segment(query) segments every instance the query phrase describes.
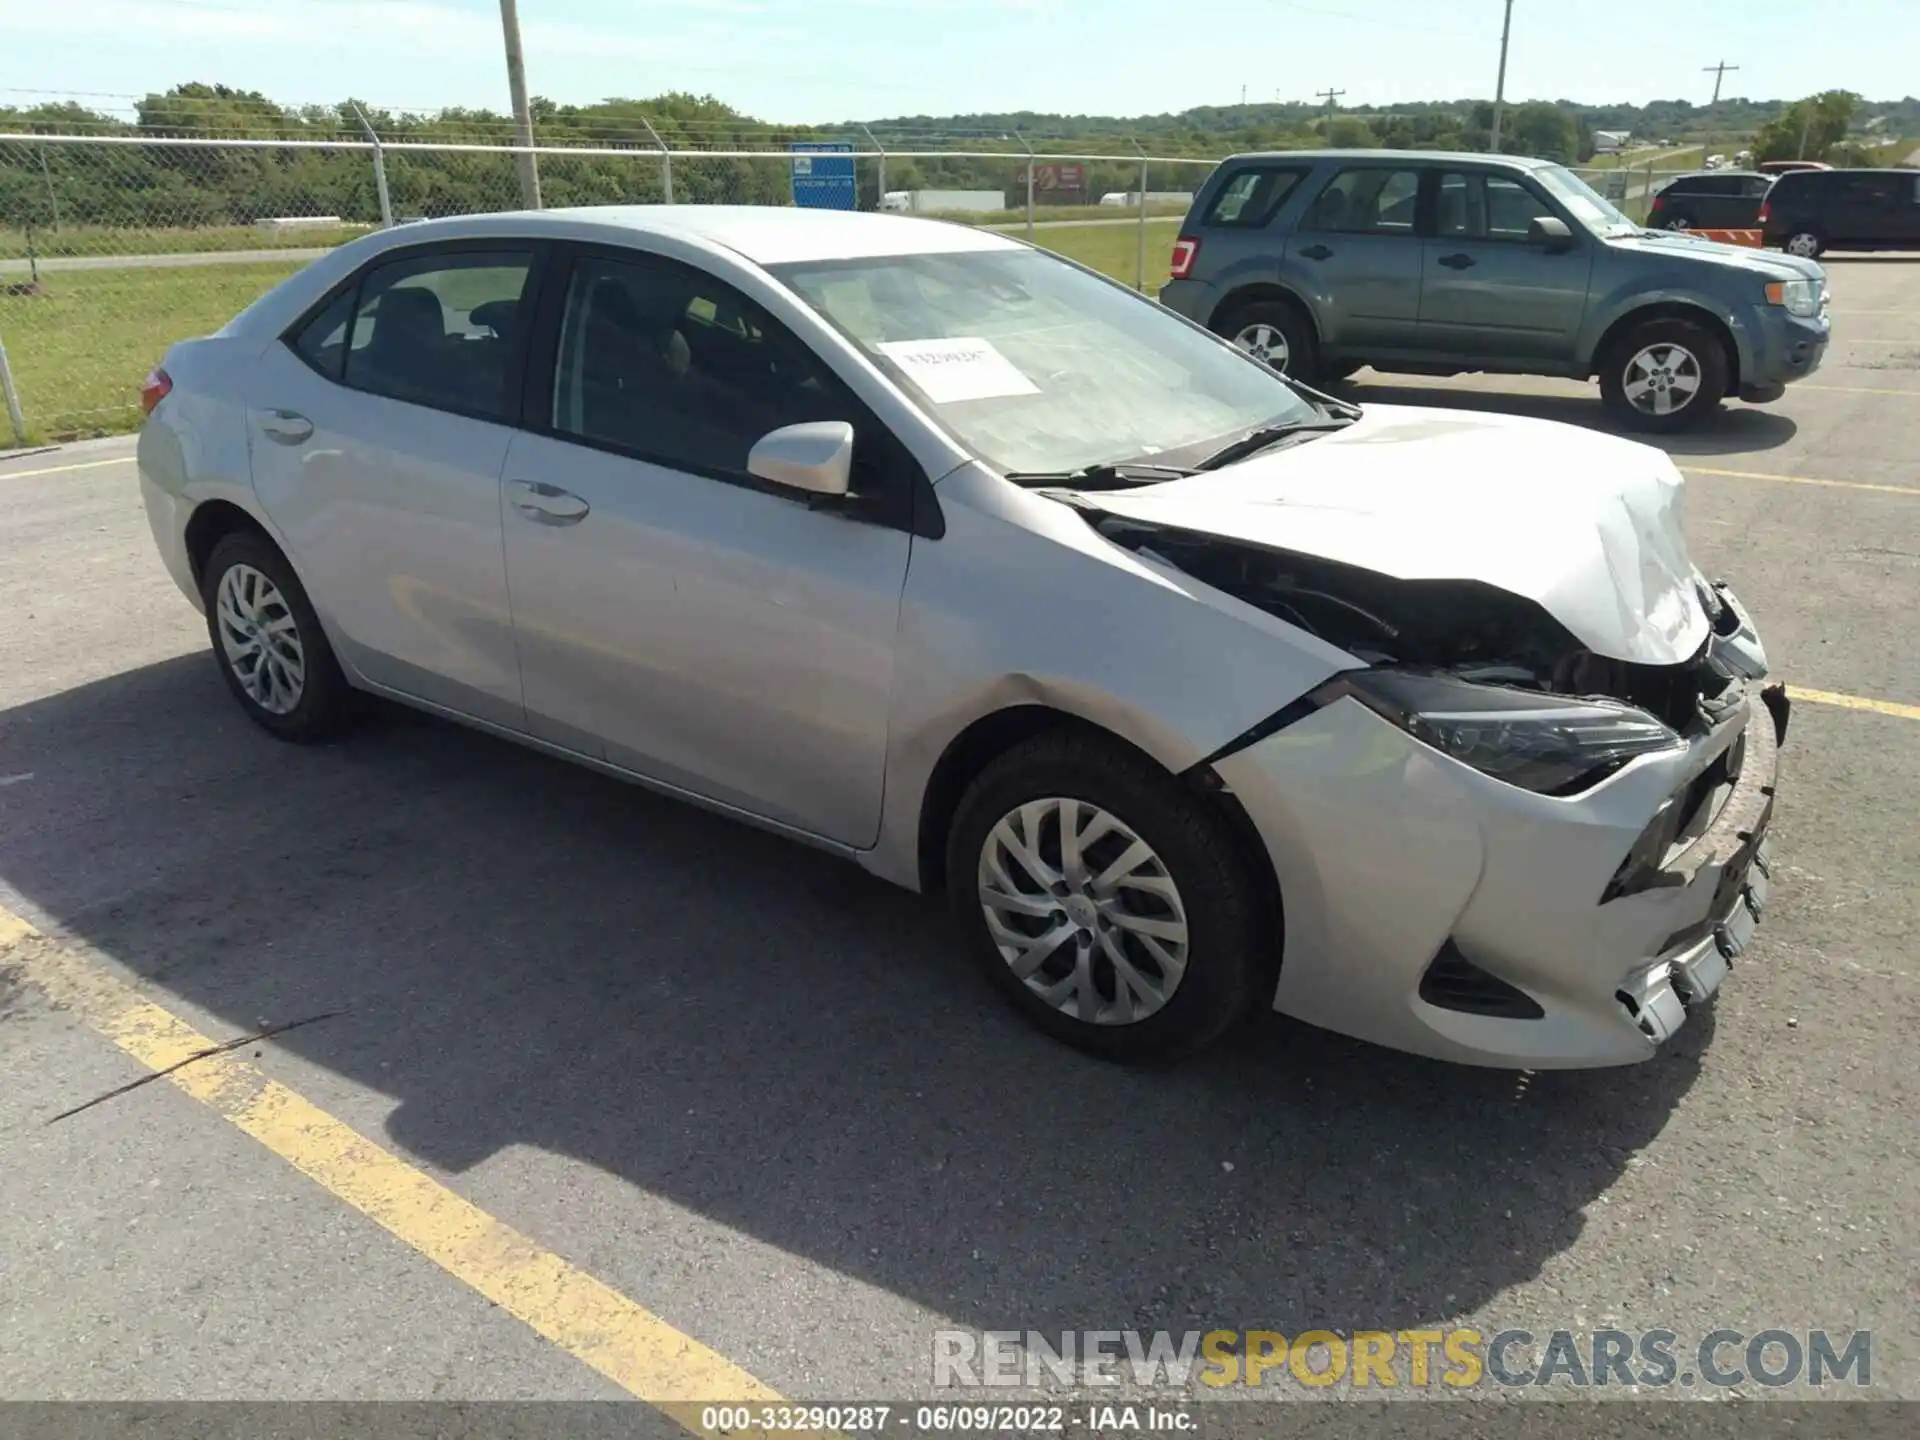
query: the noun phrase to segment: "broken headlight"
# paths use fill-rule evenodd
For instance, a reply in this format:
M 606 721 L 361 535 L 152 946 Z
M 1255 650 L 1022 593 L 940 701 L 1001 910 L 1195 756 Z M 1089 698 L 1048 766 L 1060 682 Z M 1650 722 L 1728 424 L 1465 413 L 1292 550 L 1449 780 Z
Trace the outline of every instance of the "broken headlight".
M 1674 730 L 1638 707 L 1605 698 L 1578 698 L 1472 683 L 1442 674 L 1380 668 L 1340 676 L 1348 693 L 1429 746 L 1496 779 L 1545 795 L 1566 796 L 1584 790 L 1638 757 L 1684 745 Z

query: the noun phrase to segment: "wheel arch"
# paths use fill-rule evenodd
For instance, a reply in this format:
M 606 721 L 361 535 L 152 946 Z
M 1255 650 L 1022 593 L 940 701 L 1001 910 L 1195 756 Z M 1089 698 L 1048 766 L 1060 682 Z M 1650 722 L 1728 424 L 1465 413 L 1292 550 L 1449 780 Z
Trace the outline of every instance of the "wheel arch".
M 1209 328 L 1219 333 L 1235 314 L 1253 305 L 1264 303 L 1284 304 L 1298 311 L 1313 331 L 1316 341 L 1325 339 L 1313 309 L 1297 291 L 1282 283 L 1271 281 L 1257 281 L 1240 286 L 1224 295 L 1207 320 Z
M 1699 303 L 1681 300 L 1663 300 L 1630 309 L 1613 320 L 1599 337 L 1591 352 L 1589 373 L 1596 374 L 1622 336 L 1635 326 L 1662 319 L 1680 320 L 1699 325 L 1715 337 L 1721 347 L 1726 361 L 1728 378 L 1727 394 L 1738 394 L 1741 380 L 1741 361 L 1739 347 L 1729 325 L 1713 310 Z
M 203 587 L 205 579 L 205 568 L 215 546 L 227 535 L 238 532 L 255 534 L 273 546 L 291 566 L 292 562 L 285 549 L 260 520 L 246 509 L 230 500 L 216 498 L 203 501 L 194 508 L 187 521 L 184 533 L 186 551 L 196 587 Z
M 1139 756 L 1174 782 L 1199 795 L 1225 821 L 1249 858 L 1249 868 L 1260 888 L 1260 899 L 1278 939 L 1282 934 L 1282 905 L 1277 875 L 1268 851 L 1246 809 L 1204 761 L 1176 774 L 1149 752 L 1112 729 L 1077 714 L 1042 703 L 1023 703 L 995 710 L 978 717 L 952 738 L 936 762 L 921 797 L 916 846 L 919 889 L 932 898 L 944 894 L 949 833 L 957 809 L 972 780 L 1001 755 L 1038 735 L 1059 731 L 1075 731 L 1117 745 Z

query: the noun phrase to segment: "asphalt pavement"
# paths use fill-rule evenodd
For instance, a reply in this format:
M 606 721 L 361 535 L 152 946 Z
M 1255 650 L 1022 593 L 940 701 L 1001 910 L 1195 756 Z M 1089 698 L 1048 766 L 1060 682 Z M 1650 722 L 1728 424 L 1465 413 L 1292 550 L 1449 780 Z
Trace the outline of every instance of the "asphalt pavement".
M 0 971 L 0 1398 L 656 1398 L 672 1352 L 705 1376 L 727 1364 L 789 1398 L 927 1396 L 936 1330 L 1586 1328 L 1871 1330 L 1873 1395 L 1920 1399 L 1920 1080 L 1916 1080 L 1920 735 L 1920 263 L 1834 260 L 1837 345 L 1824 369 L 1771 407 L 1738 405 L 1670 447 L 1689 470 L 1688 529 L 1703 568 L 1732 580 L 1799 700 L 1785 752 L 1769 916 L 1716 1003 L 1645 1066 L 1527 1076 L 1441 1067 L 1268 1017 L 1223 1050 L 1169 1071 L 1115 1070 L 1034 1035 L 976 982 L 932 907 L 813 852 L 444 723 L 383 710 L 341 745 L 281 746 L 245 721 L 217 679 L 202 623 L 159 568 L 123 440 L 0 460 L 0 906 L 21 920 Z M 1358 399 L 1518 410 L 1601 427 L 1592 387 L 1497 378 L 1407 383 L 1361 372 Z M 234 1053 L 219 1081 L 147 1084 L 53 1124 L 50 1117 L 147 1073 L 166 1053 L 340 1011 Z M 259 1095 L 294 1096 L 321 1119 L 276 1124 Z M 607 1334 L 634 1337 L 642 1368 L 605 1351 Z

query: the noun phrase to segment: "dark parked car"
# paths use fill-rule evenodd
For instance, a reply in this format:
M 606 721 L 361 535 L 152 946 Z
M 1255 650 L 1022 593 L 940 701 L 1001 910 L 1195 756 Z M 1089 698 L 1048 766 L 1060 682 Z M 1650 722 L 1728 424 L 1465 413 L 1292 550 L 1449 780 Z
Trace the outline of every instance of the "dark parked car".
M 1757 229 L 1760 206 L 1774 182 L 1773 176 L 1749 171 L 1721 170 L 1697 172 L 1680 176 L 1656 192 L 1651 202 L 1648 225 L 1663 229 Z
M 1544 160 L 1482 154 L 1339 150 L 1240 155 L 1221 163 L 1196 196 L 1175 246 L 1163 303 L 1299 380 L 1338 379 L 1365 364 L 1384 371 L 1440 375 L 1479 371 L 1597 378 L 1609 409 L 1635 429 L 1676 430 L 1708 416 L 1729 393 L 1754 403 L 1770 400 L 1820 365 L 1829 337 L 1825 271 L 1814 261 L 1639 227 L 1566 168 Z
M 1778 178 L 1762 207 L 1760 217 L 1764 243 L 1797 256 L 1816 257 L 1829 250 L 1889 250 L 1920 249 L 1920 171 L 1895 169 L 1835 169 L 1789 173 Z

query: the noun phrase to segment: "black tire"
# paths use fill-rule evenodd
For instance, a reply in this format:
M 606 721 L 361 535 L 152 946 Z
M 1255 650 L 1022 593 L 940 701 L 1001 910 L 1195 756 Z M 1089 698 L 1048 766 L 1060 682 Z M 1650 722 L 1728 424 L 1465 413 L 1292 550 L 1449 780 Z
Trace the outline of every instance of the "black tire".
M 1268 327 L 1284 338 L 1287 353 L 1282 364 L 1266 361 L 1282 373 L 1305 384 L 1314 385 L 1321 377 L 1319 350 L 1316 332 L 1310 319 L 1299 306 L 1283 301 L 1260 301 L 1232 308 L 1214 321 L 1215 332 L 1255 354 L 1241 338 L 1260 327 Z
M 946 876 L 949 902 L 968 949 L 989 980 L 1036 1028 L 1090 1053 L 1120 1063 L 1164 1062 L 1202 1049 L 1271 998 L 1278 971 L 1280 937 L 1244 843 L 1222 814 L 1146 758 L 1114 741 L 1063 729 L 1018 744 L 985 767 L 962 797 L 949 833 Z M 1099 1023 L 1066 1013 L 1034 992 L 1013 970 L 989 931 L 978 893 L 983 852 L 997 823 L 1027 802 L 1056 797 L 1081 801 L 1104 809 L 1148 845 L 1177 889 L 1187 928 L 1185 967 L 1162 1007 L 1131 1023 Z M 1087 943 L 1096 990 L 1112 1002 L 1117 984 L 1112 964 L 1097 943 Z M 1068 939 L 1036 973 L 1043 982 L 1052 966 L 1072 969 L 1078 940 Z M 1115 940 L 1138 961 L 1138 942 L 1114 930 Z M 1090 848 L 1088 868 L 1098 868 L 1105 855 Z M 1058 822 L 1051 851 L 1058 865 Z
M 1685 319 L 1657 318 L 1631 326 L 1609 345 L 1600 362 L 1600 383 L 1603 400 L 1616 419 L 1629 428 L 1644 432 L 1671 433 L 1701 423 L 1715 412 L 1726 395 L 1730 378 L 1726 353 L 1720 338 L 1703 326 Z M 1661 346 L 1673 347 L 1688 357 L 1670 368 L 1697 377 L 1697 387 L 1681 405 L 1664 414 L 1641 408 L 1629 397 L 1627 369 L 1644 350 Z
M 1790 229 L 1782 239 L 1782 249 L 1784 253 L 1800 255 L 1804 258 L 1817 259 L 1826 252 L 1827 239 L 1819 230 L 1806 226 L 1797 226 Z M 1804 248 L 1795 250 L 1796 241 Z
M 340 735 L 352 720 L 354 698 L 303 587 L 279 549 L 262 534 L 242 529 L 228 533 L 215 543 L 202 576 L 202 594 L 215 661 L 227 686 L 248 716 L 275 737 L 298 743 L 315 743 Z M 278 593 L 282 604 L 268 608 L 275 615 L 282 609 L 292 620 L 304 669 L 296 704 L 278 712 L 251 695 L 230 661 L 221 631 L 220 586 L 227 573 L 243 565 L 265 577 Z

